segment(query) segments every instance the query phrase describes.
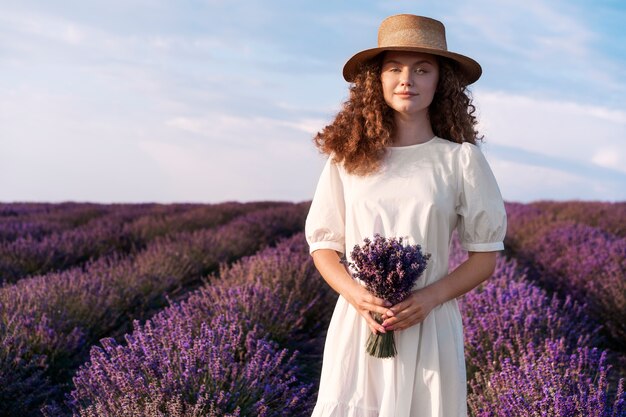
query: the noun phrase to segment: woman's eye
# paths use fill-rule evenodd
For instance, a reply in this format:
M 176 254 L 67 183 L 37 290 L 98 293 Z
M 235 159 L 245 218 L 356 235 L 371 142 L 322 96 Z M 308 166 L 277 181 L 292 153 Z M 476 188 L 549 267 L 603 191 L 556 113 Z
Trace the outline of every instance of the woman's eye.
M 423 74 L 427 72 L 422 68 L 418 68 L 414 71 L 418 74 Z

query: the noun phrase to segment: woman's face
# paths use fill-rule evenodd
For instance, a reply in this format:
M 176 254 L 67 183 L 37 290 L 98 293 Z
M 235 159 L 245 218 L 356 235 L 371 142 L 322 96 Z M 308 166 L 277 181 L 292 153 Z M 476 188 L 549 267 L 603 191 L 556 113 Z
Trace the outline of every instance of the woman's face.
M 381 79 L 384 98 L 387 104 L 398 113 L 411 116 L 423 113 L 427 114 L 428 108 L 432 102 L 439 78 L 439 66 L 436 57 L 430 54 L 414 52 L 396 51 L 387 51 L 383 58 L 381 72 Z

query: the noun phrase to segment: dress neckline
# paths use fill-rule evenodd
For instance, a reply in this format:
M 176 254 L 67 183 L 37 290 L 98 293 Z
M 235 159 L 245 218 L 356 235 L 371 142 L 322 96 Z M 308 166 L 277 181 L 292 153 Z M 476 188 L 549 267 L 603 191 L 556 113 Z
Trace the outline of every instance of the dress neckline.
M 437 139 L 436 135 L 430 139 L 424 142 L 411 145 L 399 146 L 388 146 L 387 149 L 395 151 L 407 150 L 421 147 L 433 142 Z

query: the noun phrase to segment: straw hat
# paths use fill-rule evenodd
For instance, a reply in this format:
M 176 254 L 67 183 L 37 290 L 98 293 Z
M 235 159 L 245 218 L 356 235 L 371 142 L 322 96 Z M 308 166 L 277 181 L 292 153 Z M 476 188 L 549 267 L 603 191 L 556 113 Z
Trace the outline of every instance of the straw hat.
M 387 18 L 381 23 L 378 33 L 378 47 L 361 51 L 350 58 L 343 67 L 343 74 L 345 81 L 352 82 L 358 70 L 359 65 L 385 51 L 411 51 L 427 53 L 445 57 L 456 61 L 465 75 L 467 84 L 475 82 L 480 76 L 482 72 L 481 66 L 474 60 L 464 55 L 448 51 L 445 35 L 445 27 L 440 21 L 426 17 L 407 14 L 398 14 Z

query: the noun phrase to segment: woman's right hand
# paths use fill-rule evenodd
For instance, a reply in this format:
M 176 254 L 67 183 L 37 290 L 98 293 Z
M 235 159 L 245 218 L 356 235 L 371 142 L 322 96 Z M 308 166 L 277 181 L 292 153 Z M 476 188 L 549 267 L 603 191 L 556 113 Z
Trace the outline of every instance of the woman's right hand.
M 378 313 L 382 315 L 383 320 L 392 316 L 387 314 L 392 304 L 371 294 L 364 286 L 353 280 L 354 285 L 350 287 L 344 297 L 357 311 L 366 321 L 373 334 L 381 333 L 385 333 L 384 327 L 375 320 L 371 313 Z
M 380 298 L 373 296 L 367 289 L 352 278 L 348 269 L 340 260 L 340 253 L 330 249 L 320 249 L 314 251 L 312 254 L 315 265 L 322 276 L 333 289 L 344 297 L 357 311 L 365 320 L 373 333 L 385 333 L 384 327 L 376 322 L 370 313 L 378 313 L 383 315 L 383 320 L 394 315 L 389 308 L 393 305 Z

